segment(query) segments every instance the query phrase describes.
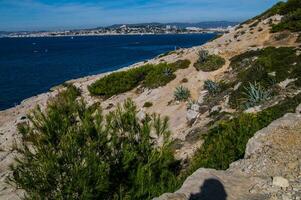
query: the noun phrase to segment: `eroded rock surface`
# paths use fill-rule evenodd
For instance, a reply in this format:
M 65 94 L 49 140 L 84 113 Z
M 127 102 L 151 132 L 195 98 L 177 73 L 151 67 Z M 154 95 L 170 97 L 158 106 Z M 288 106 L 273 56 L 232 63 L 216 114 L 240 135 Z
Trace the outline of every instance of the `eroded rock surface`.
M 270 200 L 283 199 L 298 200 L 301 196 L 301 115 L 298 113 L 290 113 L 273 122 L 267 127 L 257 132 L 248 142 L 246 151 L 245 158 L 232 164 L 229 169 L 225 171 L 221 171 L 210 169 L 200 169 L 187 178 L 182 187 L 174 193 L 170 194 L 165 194 L 154 200 L 191 200 L 195 199 L 206 200 L 221 200 L 225 199 L 232 200 L 260 200 L 265 199 Z

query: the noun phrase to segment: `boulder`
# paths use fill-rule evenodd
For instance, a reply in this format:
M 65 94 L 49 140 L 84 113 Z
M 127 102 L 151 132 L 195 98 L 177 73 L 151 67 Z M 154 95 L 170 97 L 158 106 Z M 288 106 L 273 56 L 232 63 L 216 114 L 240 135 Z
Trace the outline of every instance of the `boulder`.
M 191 105 L 191 108 L 190 109 L 195 111 L 198 112 L 200 111 L 200 105 L 196 104 Z
M 146 117 L 146 113 L 142 110 L 141 110 L 137 113 L 137 117 L 139 121 L 143 122 L 144 121 Z
M 220 112 L 222 108 L 221 107 L 220 105 L 216 105 L 218 106 L 214 106 L 212 109 L 211 107 L 210 114 L 218 112 Z
M 284 188 L 289 187 L 289 181 L 286 179 L 282 177 L 278 176 L 279 177 L 273 177 L 273 183 L 271 183 L 275 186 L 281 187 Z
M 197 118 L 199 114 L 200 113 L 194 110 L 189 109 L 187 112 L 186 117 L 187 120 L 189 124 L 193 124 Z
M 206 96 L 208 93 L 208 91 L 206 90 L 204 90 L 200 92 L 200 95 L 197 102 L 199 103 L 197 104 L 201 104 L 200 105 L 204 103 L 204 100 Z

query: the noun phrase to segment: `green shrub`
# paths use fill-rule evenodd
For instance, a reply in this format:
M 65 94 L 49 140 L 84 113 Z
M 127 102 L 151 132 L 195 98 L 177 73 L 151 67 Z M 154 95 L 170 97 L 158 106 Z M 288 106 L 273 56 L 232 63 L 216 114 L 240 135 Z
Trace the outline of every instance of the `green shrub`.
M 188 174 L 192 173 L 197 169 L 201 167 L 207 168 L 222 169 L 224 170 L 228 168 L 231 163 L 244 157 L 246 145 L 249 139 L 259 130 L 265 127 L 278 118 L 289 112 L 294 112 L 295 108 L 298 106 L 301 101 L 301 96 L 300 94 L 295 97 L 287 99 L 277 105 L 267 109 L 259 113 L 255 114 L 247 114 L 243 113 L 233 119 L 224 121 L 220 121 L 216 126 L 212 127 L 209 131 L 204 137 L 204 143 L 202 146 L 194 156 L 189 167 Z
M 114 95 L 129 91 L 130 90 L 138 86 L 139 83 L 144 80 L 146 76 L 154 67 L 153 65 L 146 65 L 141 67 L 135 68 L 125 71 L 112 73 L 98 80 L 94 83 L 88 87 L 89 90 L 91 94 L 96 95 L 103 96 L 106 98 L 108 98 Z
M 174 73 L 175 69 L 169 67 L 169 65 L 165 63 L 162 63 L 153 68 L 147 75 L 144 80 L 143 85 L 148 88 L 156 88 L 162 86 L 164 86 L 172 80 L 176 78 L 176 76 Z
M 19 149 L 20 155 L 16 165 L 12 166 L 13 174 L 12 180 L 18 188 L 25 189 L 27 199 L 150 199 L 165 192 L 173 192 L 177 186 L 177 176 L 179 172 L 179 163 L 174 159 L 170 145 L 167 118 L 162 119 L 157 115 L 148 116 L 144 123 L 138 122 L 136 108 L 132 101 L 128 100 L 114 111 L 103 117 L 99 105 L 88 106 L 83 100 L 77 100 L 77 91 L 72 88 L 62 93 L 49 104 L 45 112 L 38 109 L 34 110 L 29 117 L 30 123 L 22 124 L 19 129 L 24 141 Z M 151 133 L 163 138 L 163 145 L 156 145 Z
M 219 93 L 220 91 L 221 93 L 221 88 L 219 84 L 220 83 L 215 82 L 211 80 L 206 80 L 204 83 L 204 89 L 208 90 L 209 93 L 214 95 L 215 94 Z
M 194 66 L 197 70 L 201 70 L 205 72 L 215 71 L 216 70 L 222 67 L 225 63 L 225 59 L 217 55 L 210 55 L 204 60 L 206 61 L 200 62 L 200 60 L 194 64 Z
M 198 52 L 198 63 L 202 64 L 206 61 L 207 61 L 209 54 L 210 53 L 206 50 L 202 49 Z
M 272 32 L 277 32 L 285 30 L 289 30 L 295 32 L 301 31 L 301 8 L 299 8 L 299 9 L 288 14 L 284 16 L 280 23 L 272 27 Z
M 286 3 L 282 4 L 282 5 L 277 11 L 278 14 L 284 15 L 284 16 L 280 23 L 272 26 L 272 32 L 277 32 L 285 30 L 289 30 L 295 32 L 301 31 L 301 2 L 298 0 L 288 0 Z
M 159 55 L 158 58 L 160 58 L 170 55 L 176 54 L 178 52 L 174 51 L 169 51 L 165 53 Z
M 276 83 L 283 81 L 288 78 L 301 78 L 301 72 L 300 67 L 301 61 L 301 57 L 296 55 L 296 49 L 288 47 L 274 48 L 276 47 L 269 47 L 264 49 L 256 51 L 252 51 L 236 56 L 231 59 L 231 66 L 237 74 L 237 78 L 236 83 L 240 82 L 242 83 L 238 90 L 232 92 L 230 96 L 230 105 L 234 108 L 239 108 L 244 103 L 245 93 L 244 95 L 245 89 L 244 88 L 249 86 L 249 82 L 254 83 L 256 82 L 265 88 L 273 88 Z M 275 75 L 271 75 L 272 72 Z M 257 59 L 253 58 L 257 57 Z
M 153 103 L 151 102 L 145 102 L 143 106 L 144 107 L 148 108 L 153 106 Z
M 132 90 L 140 84 L 144 83 L 144 87 L 154 88 L 159 87 L 165 85 L 176 77 L 174 73 L 175 71 L 189 67 L 191 61 L 187 60 L 179 60 L 174 63 L 170 64 L 163 63 L 156 65 L 146 65 L 136 68 L 130 69 L 126 71 L 112 73 L 98 80 L 94 83 L 89 86 L 88 88 L 91 94 L 101 96 L 107 98 L 111 97 L 111 96 L 126 92 Z
M 188 68 L 191 63 L 190 61 L 186 59 L 187 60 L 179 60 L 174 63 L 170 64 L 175 70 L 181 69 L 185 69 Z
M 190 92 L 188 88 L 182 86 L 178 86 L 180 87 L 177 87 L 174 93 L 174 96 L 175 100 L 180 101 L 186 101 L 190 96 Z

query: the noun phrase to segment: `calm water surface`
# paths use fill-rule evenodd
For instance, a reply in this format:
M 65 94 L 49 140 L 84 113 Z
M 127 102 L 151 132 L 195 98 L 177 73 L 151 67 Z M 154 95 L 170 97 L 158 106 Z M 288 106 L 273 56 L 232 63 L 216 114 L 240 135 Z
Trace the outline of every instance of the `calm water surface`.
M 128 65 L 154 57 L 162 53 L 173 50 L 177 47 L 185 48 L 203 44 L 214 37 L 216 34 L 189 34 L 187 35 L 155 35 L 133 36 L 116 36 L 74 37 L 73 39 L 69 37 L 45 38 L 0 38 L 0 110 L 6 109 L 18 104 L 23 100 L 30 97 L 47 91 L 52 87 L 62 83 L 67 80 L 100 73 L 115 70 Z

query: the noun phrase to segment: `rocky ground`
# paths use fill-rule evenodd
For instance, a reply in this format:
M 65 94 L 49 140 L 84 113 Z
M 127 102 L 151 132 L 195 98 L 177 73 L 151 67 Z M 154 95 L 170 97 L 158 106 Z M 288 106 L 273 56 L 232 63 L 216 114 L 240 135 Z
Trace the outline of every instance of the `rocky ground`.
M 100 102 L 106 113 L 112 110 L 118 103 L 122 103 L 126 98 L 132 98 L 142 113 L 159 113 L 170 118 L 169 123 L 173 139 L 180 141 L 181 145 L 176 151 L 176 157 L 182 159 L 189 157 L 202 145 L 202 141 L 195 138 L 193 134 L 195 130 L 201 128 L 210 121 L 209 113 L 217 108 L 215 106 L 204 112 L 196 104 L 200 104 L 204 95 L 203 85 L 205 80 L 221 80 L 225 74 L 231 70 L 229 66 L 230 58 L 249 50 L 271 46 L 299 46 L 296 42 L 297 35 L 291 33 L 286 37 L 279 40 L 276 34 L 271 34 L 269 30 L 269 22 L 278 23 L 282 16 L 274 16 L 266 20 L 262 21 L 255 27 L 250 28 L 247 24 L 241 26 L 217 39 L 202 46 L 177 51 L 176 53 L 159 58 L 155 58 L 146 62 L 138 63 L 130 67 L 138 67 L 147 63 L 154 64 L 165 62 L 171 63 L 181 59 L 187 59 L 191 61 L 190 67 L 176 72 L 176 78 L 165 86 L 150 90 L 144 90 L 140 91 L 136 89 L 119 95 L 114 96 L 104 101 L 99 98 L 90 96 L 88 91 L 87 86 L 106 74 L 102 74 L 69 81 L 81 90 L 83 98 L 89 103 Z M 286 161 L 292 166 L 294 166 L 293 160 L 301 153 L 295 142 L 296 149 L 288 148 L 289 144 L 285 144 L 283 139 L 286 136 L 284 131 L 288 131 L 291 138 L 291 142 L 295 141 L 301 144 L 298 129 L 290 129 L 283 127 L 278 134 L 273 135 L 276 146 L 268 150 L 266 154 L 253 154 L 248 158 L 232 165 L 230 169 L 225 172 L 201 169 L 194 174 L 191 179 L 187 180 L 190 185 L 187 190 L 181 189 L 176 195 L 182 196 L 187 199 L 191 193 L 198 193 L 201 186 L 202 180 L 205 181 L 204 177 L 215 178 L 221 180 L 226 190 L 227 195 L 233 199 L 247 199 L 259 195 L 257 199 L 274 195 L 270 192 L 274 189 L 276 199 L 287 191 L 293 191 L 289 194 L 297 196 L 300 189 L 293 188 L 300 180 L 300 161 L 298 165 L 299 169 L 299 176 L 294 175 L 293 181 L 283 172 L 275 173 L 268 168 L 264 171 L 263 163 L 267 163 L 266 167 L 274 166 L 273 170 L 283 166 L 274 164 Z M 0 199 L 19 199 L 19 195 L 23 195 L 21 191 L 16 192 L 14 188 L 5 182 L 6 178 L 10 175 L 9 166 L 14 163 L 14 158 L 17 154 L 16 150 L 16 146 L 21 141 L 17 131 L 17 124 L 26 120 L 26 114 L 37 106 L 45 107 L 48 100 L 56 95 L 61 87 L 56 87 L 53 91 L 36 96 L 26 100 L 16 107 L 0 112 Z M 212 72 L 207 72 L 197 71 L 193 66 L 194 62 L 198 59 L 198 53 L 200 49 L 206 49 L 212 54 L 218 54 L 226 60 L 226 64 L 221 68 Z M 173 93 L 175 89 L 179 84 L 189 88 L 193 100 L 197 102 L 193 109 L 187 110 L 187 106 L 185 102 L 182 103 L 173 101 Z M 280 176 L 289 181 L 289 186 L 281 190 L 277 186 L 273 186 L 273 181 L 272 177 Z M 232 112 L 227 105 L 226 100 L 220 104 L 216 105 L 229 112 Z M 153 106 L 149 108 L 142 108 L 146 101 L 152 102 Z M 301 126 L 301 119 L 299 115 L 294 115 L 294 119 L 299 122 L 297 124 Z M 203 177 L 198 182 L 192 178 L 201 176 Z M 180 82 L 185 78 L 189 79 L 187 83 Z M 276 178 L 274 182 L 283 181 L 281 178 Z M 278 146 L 282 153 L 276 154 Z M 259 185 L 255 187 L 255 183 L 261 183 L 264 185 Z M 272 160 L 269 156 L 273 158 L 278 160 Z M 189 183 L 190 180 L 194 180 L 194 182 Z M 287 166 L 282 169 L 288 169 Z M 256 169 L 261 171 L 257 173 Z M 263 175 L 269 176 L 263 178 Z M 188 121 L 194 122 L 189 124 Z M 293 194 L 294 190 L 298 191 Z
M 272 123 L 267 127 L 257 132 L 253 138 L 249 140 L 246 151 L 245 158 L 232 164 L 228 170 L 224 171 L 219 171 L 211 169 L 200 169 L 186 179 L 183 185 L 179 190 L 172 194 L 165 194 L 154 200 L 193 200 L 191 199 L 220 200 L 226 199 L 233 200 L 261 200 L 265 199 L 270 200 L 301 200 L 301 194 L 301 123 L 300 106 L 295 113 L 290 113 Z

